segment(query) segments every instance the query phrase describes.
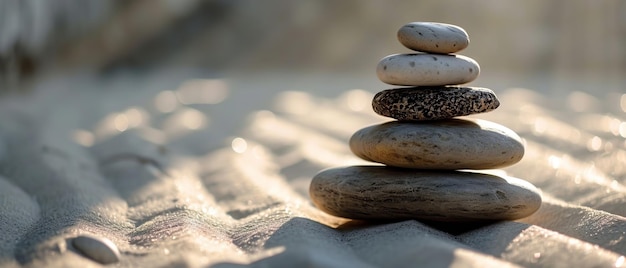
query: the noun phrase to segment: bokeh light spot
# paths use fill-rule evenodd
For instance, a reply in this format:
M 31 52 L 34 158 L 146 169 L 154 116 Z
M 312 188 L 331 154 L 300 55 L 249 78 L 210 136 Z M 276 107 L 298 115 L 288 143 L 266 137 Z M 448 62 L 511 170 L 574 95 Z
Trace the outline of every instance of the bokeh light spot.
M 550 157 L 549 155 L 548 161 L 549 165 L 554 169 L 558 169 L 560 168 L 562 159 L 556 156 L 552 155 Z
M 128 117 L 124 114 L 119 114 L 115 116 L 114 121 L 114 128 L 120 132 L 126 131 L 127 130 L 129 126 L 129 122 Z
M 236 138 L 234 138 L 231 143 L 231 146 L 234 152 L 242 154 L 241 153 L 247 152 L 246 151 L 248 146 L 246 140 L 242 138 L 238 137 Z
M 595 136 L 587 142 L 587 149 L 591 151 L 599 151 L 602 147 L 602 140 L 600 137 L 596 136 Z
M 74 141 L 78 144 L 79 144 L 85 147 L 91 147 L 94 143 L 95 138 L 93 134 L 90 132 L 85 130 L 79 129 L 75 129 L 77 130 L 72 131 L 71 136 Z
M 168 113 L 174 111 L 178 106 L 178 102 L 176 96 L 174 92 L 169 90 L 166 90 L 161 92 L 155 97 L 154 102 L 155 107 L 159 112 L 164 113 Z
M 195 130 L 199 129 L 205 125 L 206 124 L 205 120 L 205 116 L 200 112 L 196 110 L 186 110 L 181 116 L 182 121 L 182 125 L 189 129 Z

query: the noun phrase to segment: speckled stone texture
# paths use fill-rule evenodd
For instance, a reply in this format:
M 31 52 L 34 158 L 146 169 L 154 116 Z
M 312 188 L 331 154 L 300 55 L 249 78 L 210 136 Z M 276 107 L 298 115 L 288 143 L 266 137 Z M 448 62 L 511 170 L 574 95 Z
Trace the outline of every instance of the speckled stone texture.
M 498 98 L 492 90 L 486 88 L 453 86 L 443 87 L 422 87 L 400 88 L 385 90 L 378 93 L 374 96 L 372 103 L 373 110 L 380 115 L 400 120 L 429 120 L 446 119 L 461 116 L 487 112 L 494 110 L 500 105 Z
M 529 216 L 541 206 L 541 197 L 538 190 L 531 184 L 523 180 L 511 177 L 501 177 L 487 174 L 453 171 L 430 171 L 403 169 L 379 166 L 352 166 L 325 170 L 317 174 L 311 182 L 310 194 L 315 206 L 332 215 L 354 219 L 411 219 L 454 222 L 497 220 L 513 220 Z
M 468 83 L 476 79 L 480 72 L 480 67 L 478 63 L 471 58 L 460 55 L 449 55 L 418 53 L 410 54 L 395 54 L 387 56 L 380 60 L 377 66 L 376 72 L 378 77 L 382 82 L 393 85 L 410 86 L 432 86 L 455 85 Z
M 397 34 L 398 39 L 401 44 L 410 49 L 417 51 L 433 53 L 440 53 L 444 54 L 457 52 L 467 47 L 470 41 L 467 32 L 459 26 L 449 24 L 433 22 L 411 22 L 401 27 Z
M 521 160 L 524 154 L 524 147 L 518 135 L 511 130 L 501 125 L 489 121 L 477 119 L 448 119 L 432 121 L 393 121 L 366 127 L 354 133 L 350 139 L 350 148 L 355 155 L 365 160 L 382 163 L 390 166 L 420 169 L 488 169 L 505 167 L 516 163 Z

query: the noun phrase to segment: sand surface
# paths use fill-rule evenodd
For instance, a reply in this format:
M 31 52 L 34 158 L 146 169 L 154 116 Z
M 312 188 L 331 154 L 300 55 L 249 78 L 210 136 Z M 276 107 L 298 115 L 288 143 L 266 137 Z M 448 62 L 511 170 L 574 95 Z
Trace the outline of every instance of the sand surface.
M 4 97 L 0 101 L 0 267 L 97 267 L 101 265 L 73 248 L 71 239 L 84 233 L 111 239 L 121 251 L 121 260 L 113 266 L 125 267 L 417 267 L 624 267 L 626 248 L 626 127 L 619 93 L 603 92 L 592 94 L 562 90 L 555 94 L 540 94 L 537 90 L 491 87 L 503 103 L 496 111 L 476 116 L 503 124 L 518 132 L 526 144 L 526 155 L 518 165 L 492 172 L 526 179 L 542 190 L 544 202 L 540 210 L 529 218 L 486 225 L 464 226 L 433 224 L 411 221 L 379 223 L 360 222 L 330 216 L 314 208 L 307 194 L 311 176 L 323 168 L 366 163 L 351 154 L 346 141 L 353 132 L 367 125 L 388 120 L 373 113 L 370 104 L 373 93 L 386 88 L 372 77 L 260 74 L 239 79 L 188 79 L 206 76 L 196 73 L 158 73 L 136 77 L 121 74 L 109 77 L 73 76 L 40 80 L 31 94 Z

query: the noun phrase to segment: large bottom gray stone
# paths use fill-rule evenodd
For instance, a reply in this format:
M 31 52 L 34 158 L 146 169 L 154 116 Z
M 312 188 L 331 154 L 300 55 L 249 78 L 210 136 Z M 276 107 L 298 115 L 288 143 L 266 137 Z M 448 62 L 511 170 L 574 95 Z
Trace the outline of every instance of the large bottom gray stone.
M 539 208 L 542 202 L 539 190 L 527 181 L 511 177 L 501 177 L 482 173 L 451 171 L 431 171 L 404 169 L 379 166 L 353 166 L 323 170 L 313 178 L 310 187 L 310 195 L 315 205 L 320 209 L 332 215 L 351 219 L 384 220 L 416 219 L 434 221 L 459 222 L 503 220 L 513 220 L 529 216 Z

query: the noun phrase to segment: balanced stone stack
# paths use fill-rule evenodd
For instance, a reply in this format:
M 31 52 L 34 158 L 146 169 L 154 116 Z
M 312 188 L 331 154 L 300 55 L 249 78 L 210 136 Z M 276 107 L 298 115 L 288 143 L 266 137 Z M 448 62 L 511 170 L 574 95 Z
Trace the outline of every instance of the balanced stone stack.
M 540 192 L 528 181 L 508 176 L 498 176 L 476 171 L 506 167 L 522 160 L 524 147 L 519 136 L 511 130 L 498 124 L 484 120 L 457 117 L 492 111 L 500 105 L 494 92 L 486 88 L 458 86 L 477 79 L 480 69 L 476 61 L 468 57 L 453 54 L 469 46 L 469 37 L 463 28 L 449 24 L 426 22 L 414 22 L 403 26 L 398 32 L 398 39 L 402 44 L 417 53 L 391 55 L 382 59 L 377 66 L 377 76 L 385 83 L 404 87 L 385 90 L 375 94 L 372 105 L 376 113 L 396 120 L 364 128 L 356 132 L 350 139 L 350 149 L 360 158 L 386 165 L 354 166 L 328 169 L 320 172 L 313 179 L 310 186 L 310 194 L 315 206 L 332 215 L 354 219 L 385 220 L 413 219 L 431 221 L 460 222 L 506 220 L 523 218 L 535 212 L 541 204 Z

